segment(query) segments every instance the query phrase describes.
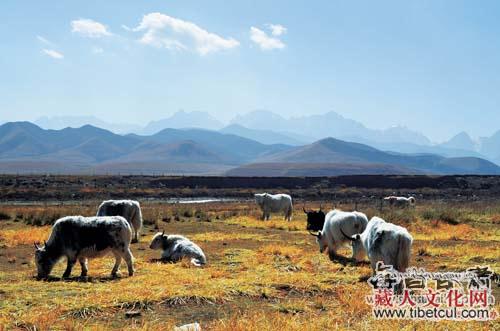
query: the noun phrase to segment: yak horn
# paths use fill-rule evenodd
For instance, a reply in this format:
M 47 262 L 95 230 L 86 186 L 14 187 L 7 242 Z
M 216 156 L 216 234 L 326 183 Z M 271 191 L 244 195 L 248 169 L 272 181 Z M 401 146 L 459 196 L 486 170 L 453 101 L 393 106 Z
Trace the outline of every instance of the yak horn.
M 351 241 L 355 241 L 357 240 L 349 236 L 344 233 L 341 227 L 339 227 L 339 229 L 343 236 L 347 239 Z
M 314 233 L 310 230 L 309 229 L 309 234 L 311 234 L 311 235 L 316 237 L 320 237 L 320 232 L 319 230 L 316 234 Z

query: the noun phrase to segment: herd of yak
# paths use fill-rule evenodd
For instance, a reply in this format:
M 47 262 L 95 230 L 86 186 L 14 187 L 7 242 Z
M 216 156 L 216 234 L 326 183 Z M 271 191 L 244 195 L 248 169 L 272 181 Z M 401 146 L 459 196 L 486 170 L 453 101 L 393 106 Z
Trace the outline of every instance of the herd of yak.
M 97 216 L 92 217 L 74 216 L 63 217 L 55 222 L 48 240 L 42 245 L 35 243 L 35 259 L 38 279 L 47 279 L 56 263 L 63 257 L 67 257 L 67 267 L 62 278 L 70 277 L 73 266 L 79 261 L 81 267 L 81 277 L 87 276 L 88 268 L 88 259 L 99 257 L 111 252 L 115 258 L 115 264 L 110 275 L 116 278 L 122 259 L 127 263 L 129 276 L 134 275 L 133 258 L 130 244 L 138 242 L 142 223 L 142 216 L 140 204 L 132 200 L 107 200 L 98 207 Z M 359 262 L 367 255 L 374 271 L 377 263 L 381 261 L 386 265 L 392 265 L 394 269 L 404 272 L 408 265 L 413 238 L 405 228 L 389 223 L 378 217 L 373 217 L 369 222 L 366 215 L 358 211 L 346 212 L 335 209 L 325 214 L 320 207 L 319 211 L 303 209 L 307 216 L 307 230 L 315 236 L 321 253 L 327 251 L 331 261 L 341 261 L 345 258 L 337 254 L 337 250 L 343 245 L 351 243 L 353 252 L 352 259 Z M 180 235 L 157 233 L 152 238 L 149 248 L 162 251 L 161 260 L 167 262 L 177 262 L 185 258 L 189 258 L 194 266 L 204 266 L 207 262 L 205 255 L 200 247 L 185 237 Z M 274 194 L 262 193 L 254 195 L 256 203 L 262 211 L 262 219 L 267 221 L 272 213 L 283 213 L 286 220 L 290 221 L 293 213 L 292 198 L 286 194 Z M 383 199 L 389 204 L 395 206 L 412 206 L 416 203 L 413 197 L 408 198 L 391 196 Z

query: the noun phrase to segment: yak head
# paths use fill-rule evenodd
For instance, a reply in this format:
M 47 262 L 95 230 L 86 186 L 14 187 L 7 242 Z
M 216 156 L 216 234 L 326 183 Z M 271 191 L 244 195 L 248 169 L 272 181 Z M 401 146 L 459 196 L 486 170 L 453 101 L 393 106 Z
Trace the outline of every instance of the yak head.
M 42 246 L 35 242 L 35 261 L 37 269 L 37 279 L 47 279 L 54 266 L 57 261 L 57 259 L 53 257 L 48 250 L 46 243 Z
M 363 259 L 367 254 L 366 249 L 362 241 L 361 235 L 358 233 L 351 236 L 349 236 L 343 231 L 341 227 L 339 229 L 344 238 L 350 241 L 351 241 L 352 247 L 352 258 L 356 260 L 357 261 L 362 261 Z
M 267 197 L 268 193 L 255 193 L 254 196 L 256 202 L 260 207 L 264 202 L 265 198 Z
M 309 231 L 321 231 L 325 222 L 325 214 L 320 206 L 320 210 L 306 210 L 303 206 L 303 210 L 306 215 L 307 215 L 307 224 L 306 229 Z
M 164 249 L 166 240 L 167 240 L 168 236 L 163 232 L 161 233 L 159 232 L 155 234 L 150 244 L 150 249 L 156 250 L 159 249 Z

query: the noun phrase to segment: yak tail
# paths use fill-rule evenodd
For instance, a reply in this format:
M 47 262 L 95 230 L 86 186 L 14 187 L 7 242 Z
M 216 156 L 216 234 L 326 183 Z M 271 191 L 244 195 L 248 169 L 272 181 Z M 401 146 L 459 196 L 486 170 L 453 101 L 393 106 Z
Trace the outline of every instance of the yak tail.
M 134 230 L 140 231 L 142 227 L 143 222 L 141 209 L 140 207 L 138 208 L 133 208 L 134 212 L 132 216 L 131 223 L 138 227 Z
M 396 264 L 394 267 L 397 271 L 403 272 L 407 269 L 409 262 L 411 251 L 412 239 L 402 235 L 399 235 L 398 242 L 398 250 L 396 258 Z

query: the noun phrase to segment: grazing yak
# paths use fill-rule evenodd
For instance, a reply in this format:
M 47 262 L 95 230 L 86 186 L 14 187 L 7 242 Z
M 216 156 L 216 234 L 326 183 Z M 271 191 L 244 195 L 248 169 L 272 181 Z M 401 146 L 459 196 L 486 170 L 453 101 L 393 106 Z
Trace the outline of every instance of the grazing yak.
M 166 262 L 177 262 L 186 257 L 191 258 L 191 263 L 196 266 L 201 266 L 206 264 L 207 262 L 205 255 L 200 247 L 185 237 L 180 235 L 166 235 L 163 233 L 157 233 L 153 238 L 149 248 L 154 249 L 161 249 L 162 251 L 161 259 Z
M 274 195 L 266 193 L 261 193 L 259 194 L 254 194 L 255 200 L 257 204 L 263 212 L 262 219 L 265 220 L 269 220 L 271 213 L 283 212 L 285 220 L 291 221 L 293 210 L 292 199 L 290 195 L 286 194 L 276 194 Z
M 387 196 L 389 197 L 384 197 L 383 200 L 391 206 L 400 207 L 404 207 L 415 206 L 416 200 L 414 197 L 410 197 L 406 198 L 407 197 Z
M 306 215 L 307 215 L 307 223 L 306 230 L 311 231 L 321 231 L 323 228 L 325 221 L 325 214 L 323 211 L 321 205 L 319 211 L 313 210 L 306 210 L 303 206 L 303 210 Z
M 321 253 L 328 249 L 329 258 L 333 261 L 343 257 L 337 255 L 337 251 L 341 246 L 350 242 L 350 237 L 346 238 L 342 233 L 343 231 L 350 236 L 361 233 L 365 230 L 368 220 L 366 215 L 360 212 L 355 211 L 351 212 L 346 212 L 339 210 L 331 210 L 325 217 L 325 222 L 322 230 L 315 234 L 310 231 L 311 234 L 317 237 L 317 242 Z
M 38 279 L 43 279 L 47 278 L 58 260 L 64 256 L 67 258 L 67 267 L 62 278 L 68 278 L 75 263 L 79 261 L 81 268 L 81 276 L 86 277 L 88 270 L 87 259 L 99 257 L 104 255 L 109 252 L 113 253 L 115 257 L 115 264 L 111 272 L 112 277 L 116 277 L 122 258 L 127 262 L 129 276 L 132 276 L 134 272 L 133 263 L 133 257 L 129 247 L 132 235 L 132 231 L 130 226 L 126 219 L 120 216 L 104 217 L 95 217 L 69 216 L 57 220 L 53 226 L 50 236 L 47 242 L 42 247 L 35 243 L 35 257 L 38 274 Z
M 137 243 L 139 240 L 139 233 L 142 227 L 143 221 L 142 217 L 141 208 L 139 202 L 134 200 L 109 200 L 102 202 L 98 209 L 97 216 L 121 216 L 125 218 L 130 224 L 134 231 L 134 236 L 131 243 Z
M 408 268 L 413 238 L 404 227 L 389 223 L 378 217 L 372 217 L 363 233 L 354 235 L 345 232 L 341 229 L 343 236 L 348 240 L 353 241 L 353 258 L 360 262 L 367 254 L 370 261 L 373 273 L 375 273 L 377 262 L 381 261 L 386 265 L 392 265 L 394 269 L 403 272 Z

